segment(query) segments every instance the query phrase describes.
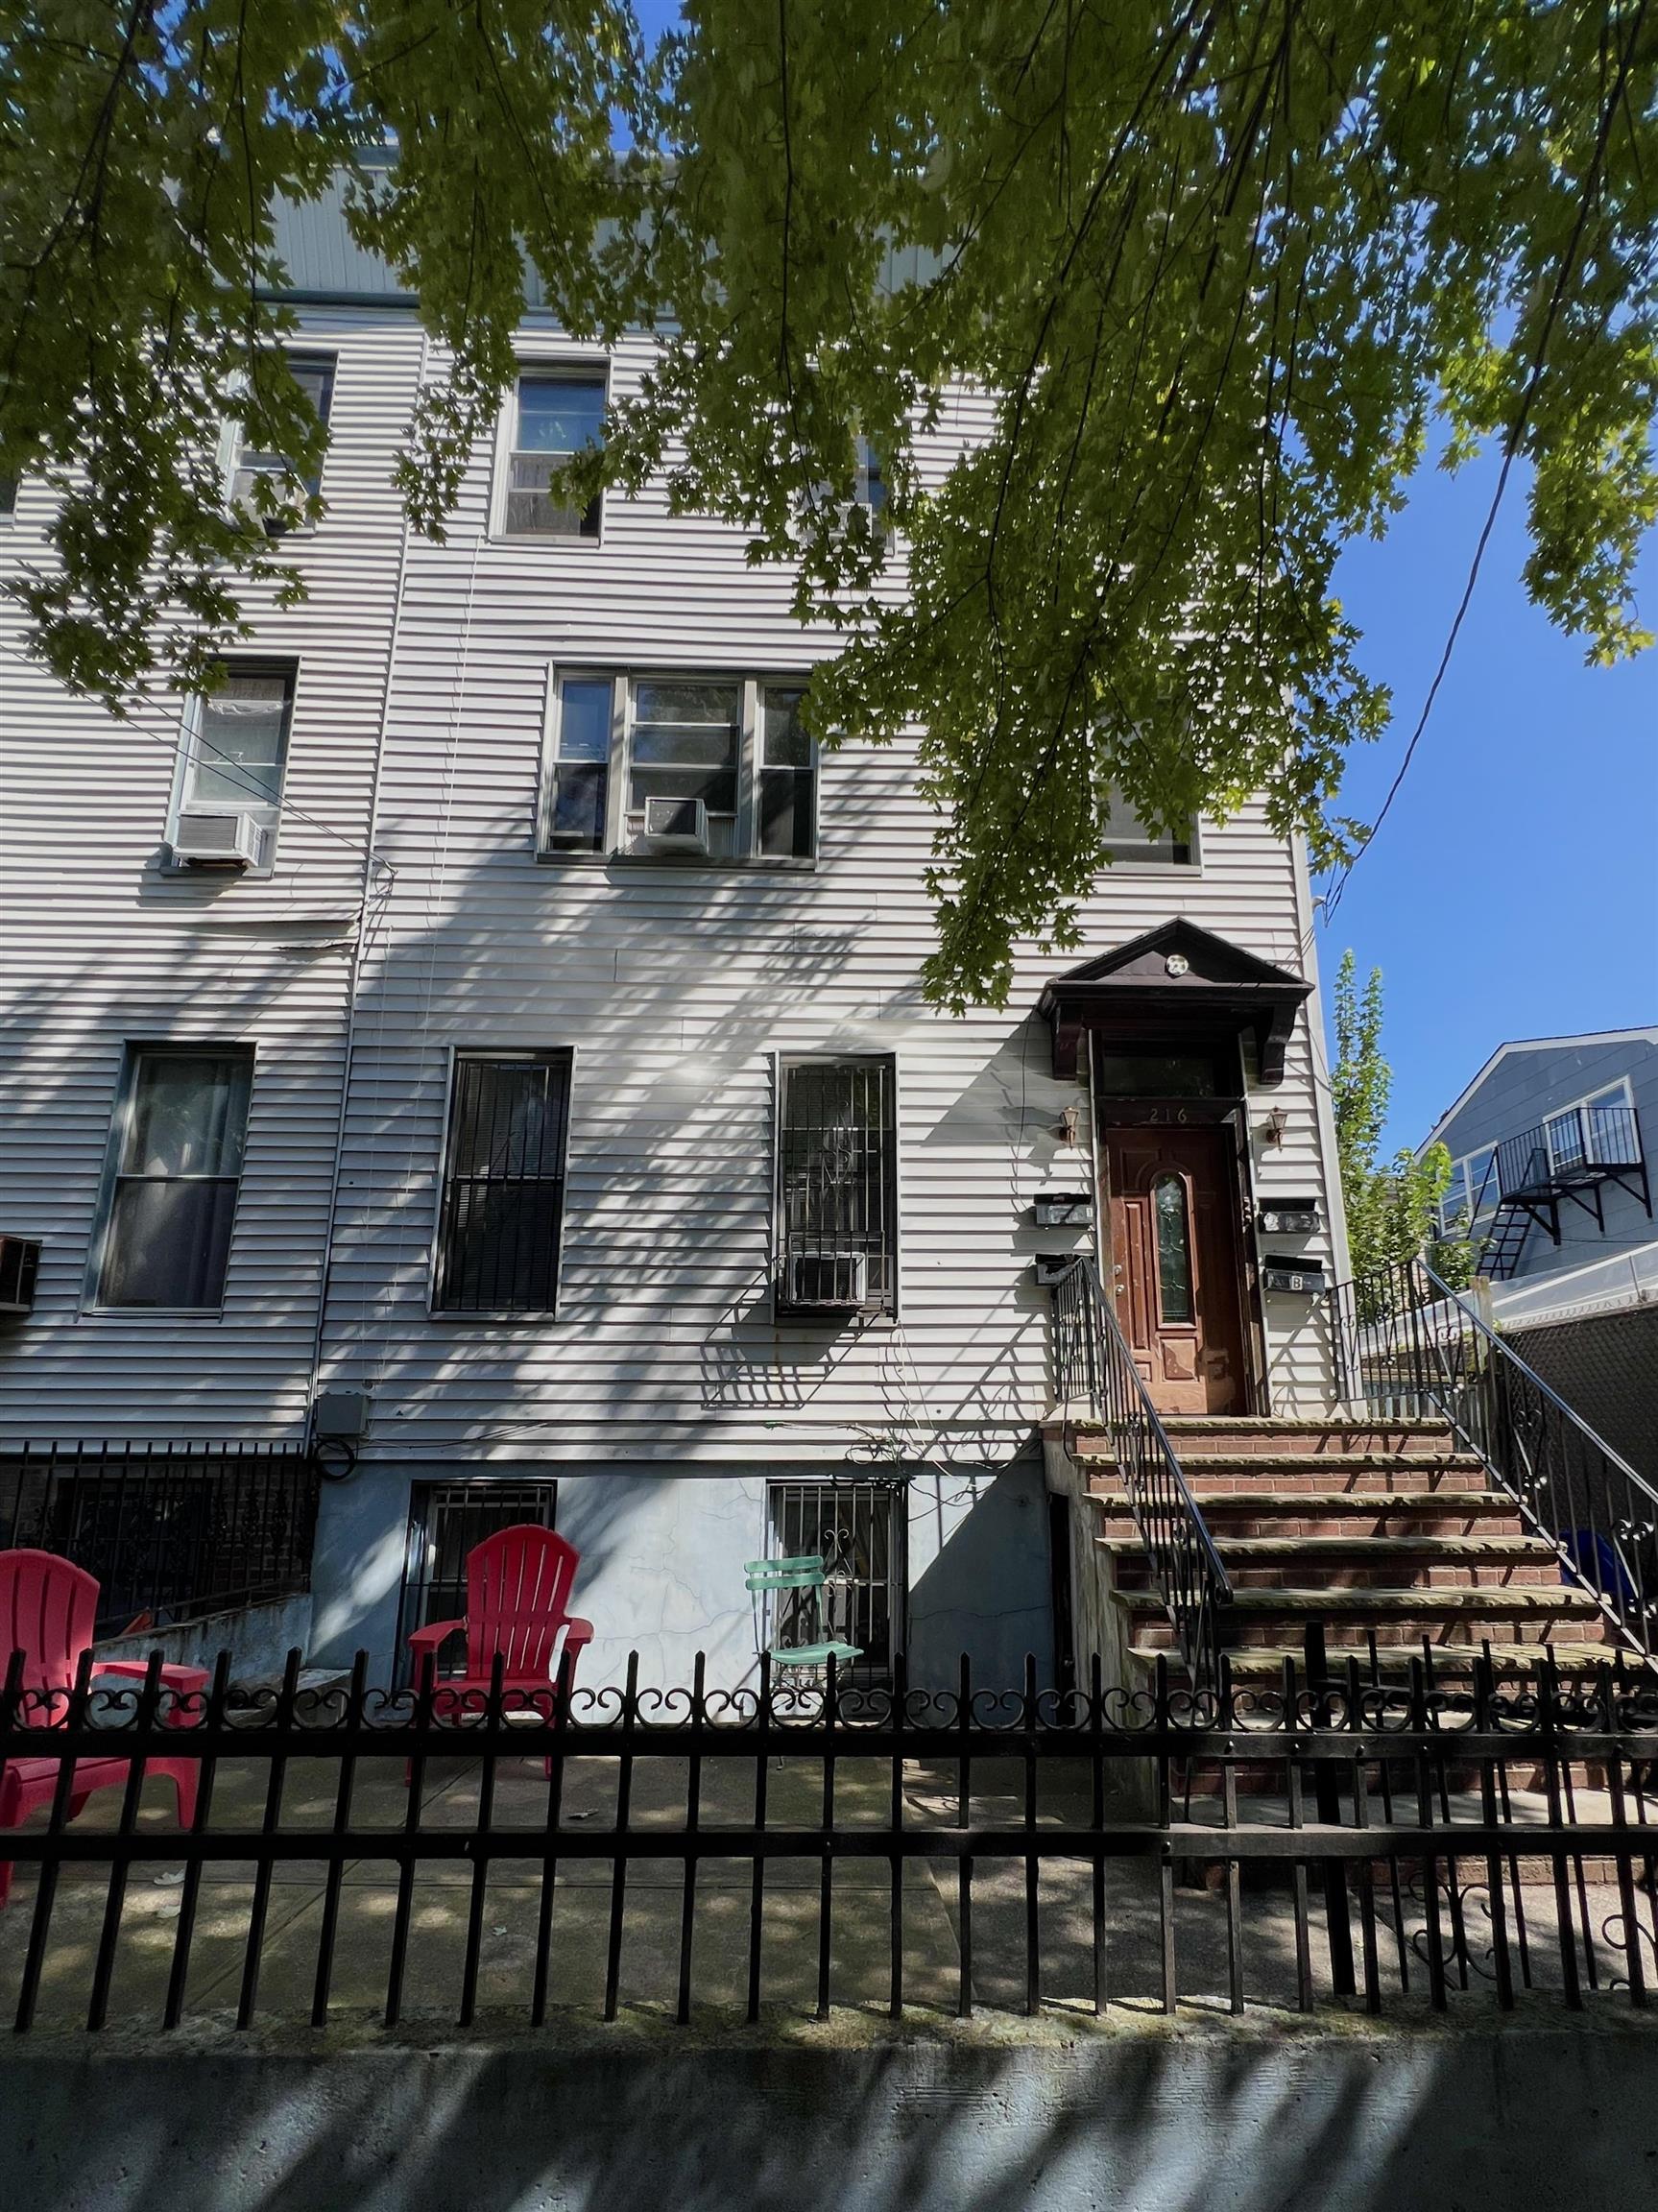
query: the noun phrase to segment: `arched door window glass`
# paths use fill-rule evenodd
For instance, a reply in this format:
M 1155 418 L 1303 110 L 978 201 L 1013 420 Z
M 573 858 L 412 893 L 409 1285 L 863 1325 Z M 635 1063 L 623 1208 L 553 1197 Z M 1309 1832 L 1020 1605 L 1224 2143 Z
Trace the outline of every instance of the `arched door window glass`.
M 1184 1182 L 1178 1175 L 1166 1174 L 1159 1177 L 1153 1186 L 1153 1207 L 1156 1232 L 1160 1316 L 1164 1323 L 1189 1323 L 1193 1316 L 1191 1252 L 1189 1211 Z

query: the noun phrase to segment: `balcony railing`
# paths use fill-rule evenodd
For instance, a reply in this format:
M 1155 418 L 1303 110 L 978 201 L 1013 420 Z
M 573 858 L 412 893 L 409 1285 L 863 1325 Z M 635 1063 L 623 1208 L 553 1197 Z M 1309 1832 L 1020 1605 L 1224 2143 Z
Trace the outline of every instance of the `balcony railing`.
M 1593 1591 L 1606 1619 L 1649 1664 L 1658 1663 L 1658 1493 L 1489 1327 L 1470 1301 L 1453 1290 L 1422 1261 L 1338 1285 L 1330 1293 L 1343 1396 L 1376 1418 L 1443 1418 L 1558 1553 L 1566 1579 Z
M 237 1442 L 207 1445 L 59 1443 L 0 1452 L 0 1547 L 32 1547 L 68 1557 L 101 1584 L 95 1635 L 113 1637 L 137 1621 L 146 1626 L 183 1623 L 250 1603 L 295 1595 L 307 1589 L 319 1484 L 319 1464 L 303 1446 L 281 1443 Z
M 1053 1288 L 1055 1379 L 1059 1403 L 1070 1411 L 1081 1410 L 1107 1429 L 1119 1479 L 1195 1690 L 1213 1693 L 1220 1679 L 1220 1659 L 1232 1605 L 1231 1584 L 1160 1416 L 1124 1339 L 1092 1255 L 1081 1255 Z

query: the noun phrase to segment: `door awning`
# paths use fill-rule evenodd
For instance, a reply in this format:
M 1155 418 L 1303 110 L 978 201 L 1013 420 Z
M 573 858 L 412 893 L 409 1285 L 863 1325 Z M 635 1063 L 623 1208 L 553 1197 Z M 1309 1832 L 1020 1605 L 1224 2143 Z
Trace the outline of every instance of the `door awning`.
M 1220 1043 L 1248 1031 L 1255 1040 L 1260 1083 L 1271 1087 L 1283 1079 L 1286 1048 L 1300 1009 L 1314 988 L 1311 984 L 1184 919 L 1176 918 L 1046 983 L 1037 1006 L 1051 1027 L 1053 1074 L 1074 1079 L 1083 1033 L 1096 1032 L 1119 1044 L 1178 1048 Z

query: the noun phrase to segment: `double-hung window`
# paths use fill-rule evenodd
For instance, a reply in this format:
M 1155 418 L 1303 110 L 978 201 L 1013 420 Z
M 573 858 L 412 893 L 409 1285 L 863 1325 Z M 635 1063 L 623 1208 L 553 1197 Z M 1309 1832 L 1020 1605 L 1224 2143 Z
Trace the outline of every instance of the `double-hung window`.
M 775 1302 L 779 1312 L 805 1315 L 826 1312 L 896 1313 L 898 1281 L 898 1214 L 896 1063 L 887 1055 L 853 1058 L 784 1057 L 779 1065 Z
M 1114 864 L 1185 867 L 1196 863 L 1196 839 L 1190 825 L 1183 825 L 1176 834 L 1151 831 L 1115 785 L 1108 796 L 1103 825 L 1105 839 Z
M 292 465 L 283 454 L 259 450 L 242 443 L 239 432 L 231 478 L 231 504 L 274 536 L 282 534 L 282 523 L 260 512 L 256 488 L 261 478 L 281 479 L 287 475 Z M 288 371 L 324 427 L 329 421 L 336 361 L 331 355 L 298 354 L 287 357 Z M 322 475 L 321 468 L 301 481 L 303 492 L 312 498 L 320 493 Z M 275 489 L 279 495 L 283 486 L 278 482 Z
M 817 750 L 800 716 L 805 688 L 800 682 L 753 677 L 572 671 L 562 674 L 553 688 L 541 847 L 548 856 L 615 853 L 638 859 L 805 862 L 816 853 Z
M 601 528 L 602 499 L 597 496 L 581 508 L 560 503 L 550 484 L 554 472 L 583 451 L 603 445 L 606 388 L 605 377 L 550 370 L 529 370 L 519 374 L 514 397 L 503 515 L 503 534 L 514 537 L 598 537 Z
M 292 668 L 232 666 L 220 688 L 194 701 L 186 728 L 178 811 L 220 816 L 238 813 L 250 815 L 256 829 L 260 867 L 269 867 L 274 857 L 292 713 L 295 677 Z
M 222 1305 L 233 1220 L 242 1171 L 253 1057 L 252 1047 L 189 1044 L 130 1046 L 111 1139 L 110 1173 L 95 1297 L 100 1307 L 214 1311 Z
M 432 1304 L 437 1312 L 488 1315 L 551 1313 L 557 1301 L 572 1054 L 562 1048 L 520 1052 L 462 1051 L 455 1054 Z

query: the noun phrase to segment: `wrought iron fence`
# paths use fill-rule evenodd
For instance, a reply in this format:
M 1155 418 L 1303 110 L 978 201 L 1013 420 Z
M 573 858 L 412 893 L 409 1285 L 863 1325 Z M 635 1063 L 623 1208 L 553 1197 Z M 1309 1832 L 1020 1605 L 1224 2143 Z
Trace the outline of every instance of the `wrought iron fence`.
M 222 1660 L 209 1689 L 166 1706 L 158 1666 L 141 1685 L 27 1693 L 15 1659 L 0 1695 L 0 1764 L 57 1773 L 47 1823 L 3 1835 L 20 1878 L 0 1919 L 0 1984 L 16 2025 L 309 2017 L 545 2021 L 553 2008 L 618 2016 L 624 1993 L 689 2020 L 724 1960 L 722 2009 L 753 2019 L 779 2001 L 828 2017 L 832 2005 L 1104 2013 L 1113 2002 L 1299 2008 L 1352 1999 L 1373 2012 L 1423 1994 L 1441 2011 L 1482 1987 L 1506 2008 L 1524 1988 L 1575 2009 L 1609 1990 L 1644 2004 L 1658 1949 L 1652 1903 L 1658 1706 L 1645 1672 L 1498 1677 L 1483 1661 L 1467 1689 L 1444 1689 L 1419 1659 L 1406 1685 L 1361 1681 L 1356 1662 L 1334 1687 L 1310 1688 L 1289 1661 L 1272 1691 L 1183 1693 L 1161 1663 L 1152 1690 L 1057 1692 L 975 1692 L 965 1660 L 953 1693 L 911 1690 L 901 1655 L 890 1687 L 777 1686 L 708 1694 L 701 1659 L 690 1688 L 641 1691 L 636 1655 L 623 1688 L 573 1693 L 568 1671 L 541 1695 L 450 1693 L 429 1676 L 417 1694 L 369 1690 L 364 1659 L 336 1690 L 301 1692 L 296 1652 L 280 1688 L 237 1700 Z M 188 1832 L 138 1815 L 145 1766 L 197 1760 L 201 1777 Z M 96 1779 L 120 1808 L 101 1825 L 70 1817 Z
M 1656 1655 L 1654 1617 L 1658 1604 L 1658 1494 L 1544 1382 L 1481 1317 L 1473 1304 L 1420 1260 L 1338 1286 L 1330 1294 L 1342 1392 L 1349 1402 L 1379 1417 L 1442 1417 L 1559 1554 L 1566 1576 L 1596 1594 L 1606 1619 L 1651 1663 Z
M 1092 1255 L 1080 1255 L 1053 1288 L 1054 1348 L 1057 1397 L 1063 1408 L 1081 1409 L 1108 1429 L 1117 1470 L 1192 1679 L 1202 1690 L 1215 1687 L 1232 1606 L 1231 1584 L 1160 1416 L 1124 1339 Z
M 29 1546 L 68 1557 L 100 1581 L 96 1635 L 117 1635 L 136 1621 L 147 1626 L 184 1622 L 246 1603 L 292 1595 L 307 1589 L 319 1484 L 317 1459 L 300 1444 L 248 1442 L 211 1445 L 56 1443 L 0 1452 L 0 1547 Z

